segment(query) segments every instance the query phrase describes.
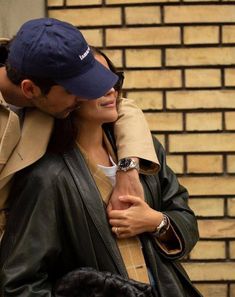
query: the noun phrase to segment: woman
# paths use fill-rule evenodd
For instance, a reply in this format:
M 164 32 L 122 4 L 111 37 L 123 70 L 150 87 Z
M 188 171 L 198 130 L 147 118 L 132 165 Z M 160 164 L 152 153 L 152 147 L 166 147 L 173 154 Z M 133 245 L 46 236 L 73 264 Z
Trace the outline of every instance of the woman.
M 127 164 L 116 164 L 115 145 L 112 134 L 112 124 L 117 118 L 117 107 L 121 84 L 117 85 L 105 96 L 93 101 L 83 101 L 70 118 L 57 123 L 48 153 L 39 161 L 18 174 L 10 196 L 14 199 L 7 229 L 2 243 L 1 256 L 1 292 L 3 296 L 53 296 L 53 289 L 58 280 L 69 272 L 82 267 L 90 267 L 98 271 L 107 272 L 151 284 L 155 296 L 166 297 L 201 296 L 191 283 L 178 261 L 189 253 L 198 240 L 198 232 L 196 220 L 192 211 L 187 205 L 188 193 L 178 182 L 176 176 L 167 165 L 163 148 L 157 140 L 153 139 L 157 155 L 161 165 L 160 171 L 154 175 L 140 175 L 145 194 L 141 197 L 125 196 L 119 198 L 126 206 L 125 210 L 106 209 L 115 179 L 115 172 Z M 106 57 L 95 50 L 95 58 L 113 71 L 117 71 Z M 67 136 L 61 142 L 62 135 Z

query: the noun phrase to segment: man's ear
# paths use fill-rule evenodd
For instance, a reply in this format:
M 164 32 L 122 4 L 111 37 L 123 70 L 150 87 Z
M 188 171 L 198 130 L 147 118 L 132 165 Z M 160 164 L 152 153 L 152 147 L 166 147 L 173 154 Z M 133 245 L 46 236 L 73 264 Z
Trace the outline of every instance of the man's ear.
M 29 99 L 32 99 L 41 95 L 41 91 L 39 87 L 32 81 L 30 79 L 26 79 L 21 82 L 21 89 L 25 97 Z

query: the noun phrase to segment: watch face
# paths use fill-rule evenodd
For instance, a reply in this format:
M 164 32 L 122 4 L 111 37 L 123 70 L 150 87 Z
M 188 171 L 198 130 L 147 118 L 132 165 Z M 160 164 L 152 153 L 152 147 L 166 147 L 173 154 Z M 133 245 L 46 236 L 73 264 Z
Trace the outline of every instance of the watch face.
M 132 160 L 127 158 L 125 158 L 121 160 L 119 165 L 121 166 L 119 167 L 125 168 L 129 167 L 131 163 Z

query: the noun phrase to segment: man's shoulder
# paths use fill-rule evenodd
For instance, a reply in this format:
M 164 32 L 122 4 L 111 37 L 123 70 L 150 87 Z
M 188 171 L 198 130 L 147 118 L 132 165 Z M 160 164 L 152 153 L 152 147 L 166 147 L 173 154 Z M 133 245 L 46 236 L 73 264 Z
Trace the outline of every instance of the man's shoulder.
M 4 108 L 5 109 L 9 110 L 9 107 L 3 96 L 1 92 L 0 93 L 0 106 Z
M 2 93 L 0 91 L 0 113 L 2 110 L 6 110 L 10 111 L 10 110 L 7 103 L 6 102 L 3 97 Z

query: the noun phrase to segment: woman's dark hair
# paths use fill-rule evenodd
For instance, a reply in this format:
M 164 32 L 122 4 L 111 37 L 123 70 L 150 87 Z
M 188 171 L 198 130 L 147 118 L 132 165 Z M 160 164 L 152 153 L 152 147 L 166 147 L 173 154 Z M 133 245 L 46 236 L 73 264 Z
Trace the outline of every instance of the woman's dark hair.
M 54 128 L 50 140 L 48 147 L 48 150 L 54 152 L 58 153 L 62 153 L 74 147 L 78 131 L 76 123 L 76 116 L 75 112 L 71 112 L 67 118 L 63 119 L 55 119 Z M 118 72 L 116 68 L 109 58 L 100 50 L 92 46 L 91 45 L 91 49 L 94 55 L 100 55 L 104 57 L 111 71 L 118 75 L 120 80 L 116 83 L 114 87 L 120 96 L 123 80 L 124 79 L 123 72 Z M 106 128 L 111 125 L 105 124 Z
M 63 153 L 71 149 L 75 146 L 75 141 L 77 136 L 78 130 L 76 123 L 76 113 L 72 112 L 64 119 L 55 119 L 54 121 L 54 125 L 51 137 L 48 146 L 48 151 L 55 153 Z

